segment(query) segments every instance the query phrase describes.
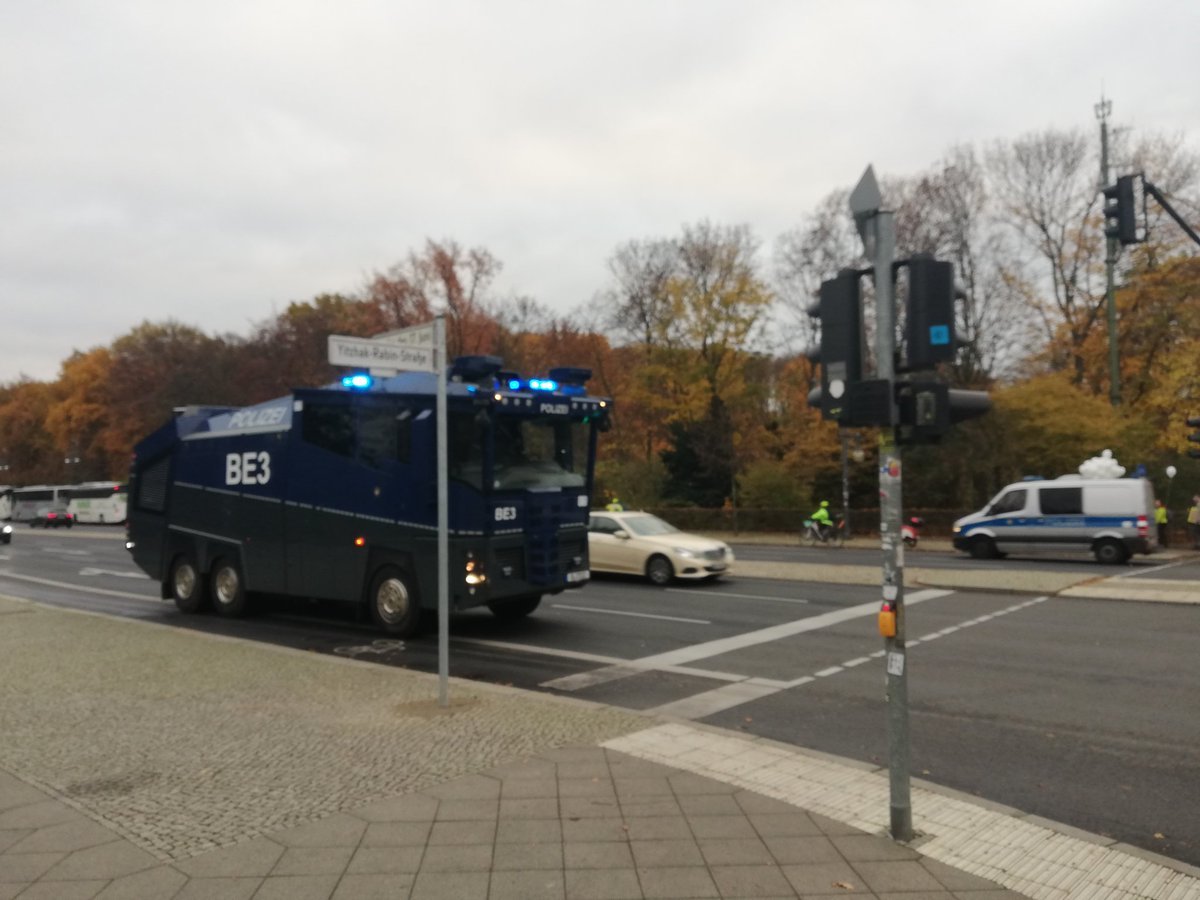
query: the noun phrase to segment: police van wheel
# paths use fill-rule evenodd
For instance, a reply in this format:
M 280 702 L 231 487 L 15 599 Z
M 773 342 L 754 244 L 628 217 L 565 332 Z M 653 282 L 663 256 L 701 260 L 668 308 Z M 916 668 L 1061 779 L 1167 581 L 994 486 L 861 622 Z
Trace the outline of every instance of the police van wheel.
M 654 584 L 658 586 L 664 586 L 670 583 L 674 577 L 674 570 L 670 561 L 665 557 L 656 555 L 650 558 L 646 565 L 646 577 Z
M 1001 558 L 993 539 L 989 537 L 978 537 L 973 540 L 970 545 L 970 554 L 972 558 L 979 559 L 992 559 Z
M 420 626 L 421 616 L 420 601 L 410 576 L 398 568 L 389 566 L 380 570 L 372 580 L 368 598 L 369 612 L 374 623 L 383 631 L 396 637 L 408 637 L 416 634 Z
M 221 558 L 215 563 L 212 569 L 210 583 L 213 606 L 218 614 L 225 617 L 239 617 L 246 612 L 246 595 L 242 576 L 238 565 L 233 560 Z
M 1093 548 L 1094 555 L 1098 562 L 1105 564 L 1121 564 L 1127 560 L 1128 554 L 1125 548 L 1120 542 L 1111 539 L 1099 541 Z
M 503 621 L 517 620 L 528 616 L 538 608 L 542 599 L 541 595 L 535 595 L 531 597 L 525 597 L 489 603 L 488 608 L 494 616 Z
M 187 553 L 176 558 L 172 565 L 169 578 L 169 585 L 175 604 L 180 611 L 187 614 L 197 613 L 202 609 L 206 601 L 203 580 L 193 558 Z

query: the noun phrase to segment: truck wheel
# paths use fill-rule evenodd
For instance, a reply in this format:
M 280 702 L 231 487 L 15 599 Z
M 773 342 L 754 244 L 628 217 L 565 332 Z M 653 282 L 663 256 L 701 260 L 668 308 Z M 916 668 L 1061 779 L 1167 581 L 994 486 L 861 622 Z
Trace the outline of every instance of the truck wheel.
M 646 565 L 646 577 L 654 584 L 658 586 L 664 586 L 670 583 L 674 577 L 674 570 L 670 561 L 665 556 L 655 555 L 649 559 Z
M 970 545 L 970 554 L 972 558 L 979 559 L 993 559 L 1000 558 L 1000 554 L 998 551 L 994 540 L 990 537 L 982 536 L 974 539 Z
M 420 600 L 410 575 L 394 566 L 387 566 L 377 572 L 370 585 L 367 601 L 371 617 L 376 626 L 388 634 L 402 638 L 414 636 L 420 628 L 422 613 Z
M 515 621 L 526 617 L 537 609 L 542 599 L 541 595 L 534 595 L 530 597 L 524 597 L 487 603 L 489 609 L 500 621 Z
M 1094 556 L 1101 564 L 1122 564 L 1127 560 L 1128 554 L 1123 544 L 1113 539 L 1107 539 L 1097 542 L 1093 549 Z
M 247 603 L 242 575 L 236 561 L 222 557 L 213 564 L 210 580 L 211 596 L 214 608 L 220 616 L 233 618 L 245 615 Z
M 203 580 L 191 554 L 182 554 L 173 561 L 169 576 L 169 583 L 171 594 L 178 609 L 185 614 L 193 614 L 201 611 L 206 601 Z

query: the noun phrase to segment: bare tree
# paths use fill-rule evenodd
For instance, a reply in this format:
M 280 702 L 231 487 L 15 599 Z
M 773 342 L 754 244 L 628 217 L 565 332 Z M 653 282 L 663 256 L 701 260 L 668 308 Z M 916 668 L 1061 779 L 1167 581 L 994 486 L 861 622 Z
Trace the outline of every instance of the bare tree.
M 604 324 L 618 336 L 645 346 L 670 341 L 671 306 L 666 287 L 678 268 L 678 247 L 674 241 L 665 238 L 629 242 L 619 247 L 607 264 L 613 277 L 613 284 L 601 296 L 601 302 L 610 308 Z
M 1027 135 L 1009 143 L 997 142 L 988 153 L 988 164 L 999 209 L 1015 233 L 1046 269 L 1047 277 L 1030 283 L 1022 277 L 1028 267 L 1008 265 L 1003 272 L 1010 283 L 1025 295 L 1026 302 L 1040 322 L 1047 343 L 1062 355 L 1051 364 L 1070 368 L 1076 384 L 1083 382 L 1087 365 L 1081 347 L 1103 316 L 1104 292 L 1099 263 L 1103 260 L 1103 230 L 1089 226 L 1097 208 L 1097 162 L 1086 135 L 1078 129 L 1069 131 L 1053 130 Z M 1057 339 L 1065 332 L 1066 342 Z

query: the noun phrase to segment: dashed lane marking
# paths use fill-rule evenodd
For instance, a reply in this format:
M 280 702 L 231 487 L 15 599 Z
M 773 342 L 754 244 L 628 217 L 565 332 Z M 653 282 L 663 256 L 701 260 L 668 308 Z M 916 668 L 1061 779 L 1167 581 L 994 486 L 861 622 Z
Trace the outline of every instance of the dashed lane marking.
M 738 635 L 683 647 L 672 651 L 623 662 L 615 666 L 562 677 L 545 682 L 540 686 L 563 691 L 575 691 L 629 677 L 645 672 L 693 662 L 754 646 L 829 627 L 847 621 L 874 615 L 878 612 L 878 601 L 874 601 L 797 620 Z M 907 604 L 914 604 L 949 595 L 954 591 L 935 589 L 927 589 L 915 592 L 905 599 Z
M 738 685 L 731 685 L 696 694 L 647 710 L 647 714 L 659 714 L 688 719 L 702 719 L 746 702 L 759 699 L 784 690 L 812 683 L 821 678 L 827 678 L 885 655 L 885 651 L 878 651 L 867 657 L 857 657 L 837 665 L 828 667 L 789 682 L 771 681 L 764 679 L 748 679 L 754 682 L 754 691 L 739 692 L 733 689 Z M 994 618 L 999 615 L 1014 612 L 1045 601 L 1049 598 L 1041 596 L 996 612 L 907 642 L 907 649 Z

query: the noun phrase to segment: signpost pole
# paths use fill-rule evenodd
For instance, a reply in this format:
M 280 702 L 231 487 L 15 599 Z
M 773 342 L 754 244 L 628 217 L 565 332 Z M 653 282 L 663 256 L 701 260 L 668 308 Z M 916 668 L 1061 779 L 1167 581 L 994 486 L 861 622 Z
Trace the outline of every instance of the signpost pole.
M 448 707 L 449 641 L 448 529 L 449 516 L 448 501 L 447 371 L 444 315 L 438 315 L 434 321 L 434 356 L 437 368 L 437 388 L 436 413 L 438 535 L 437 540 L 438 602 L 438 666 L 439 678 L 438 703 L 441 708 Z
M 882 556 L 882 600 L 895 611 L 895 634 L 885 639 L 890 800 L 890 833 L 895 840 L 906 841 L 913 837 L 910 783 L 910 749 L 908 712 L 903 569 L 903 545 L 901 532 L 902 498 L 901 452 L 895 438 L 895 413 L 893 400 L 887 422 L 881 426 L 879 453 L 880 524 Z M 894 213 L 882 209 L 882 197 L 870 166 L 849 197 L 849 205 L 868 257 L 873 260 L 876 303 L 876 378 L 895 384 L 895 310 L 892 269 L 895 252 Z

